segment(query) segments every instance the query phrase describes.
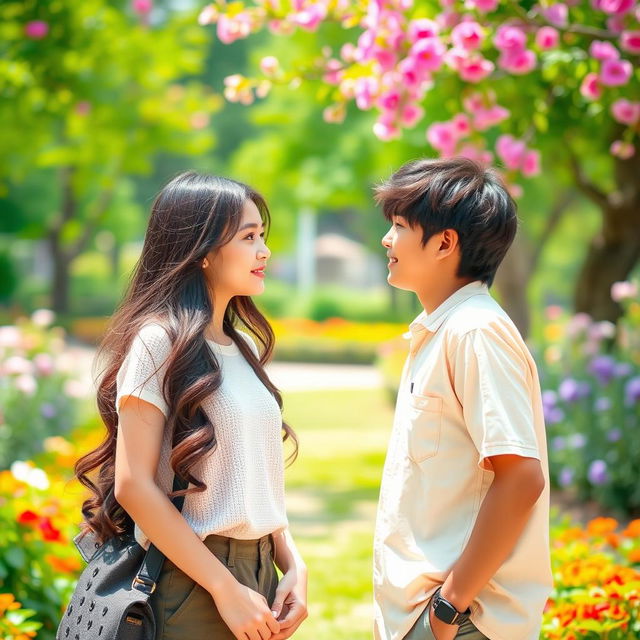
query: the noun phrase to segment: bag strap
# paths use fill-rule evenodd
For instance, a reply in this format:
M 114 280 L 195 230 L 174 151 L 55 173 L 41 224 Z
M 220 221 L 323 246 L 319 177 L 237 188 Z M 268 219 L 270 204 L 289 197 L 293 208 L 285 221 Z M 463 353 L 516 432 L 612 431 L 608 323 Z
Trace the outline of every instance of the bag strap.
M 150 596 L 155 590 L 164 563 L 165 557 L 159 549 L 151 543 L 143 558 L 142 564 L 132 583 L 132 588 L 136 589 Z M 189 485 L 175 474 L 173 484 L 173 492 L 184 490 Z M 171 500 L 175 507 L 181 512 L 184 504 L 185 496 L 181 495 L 172 498 Z

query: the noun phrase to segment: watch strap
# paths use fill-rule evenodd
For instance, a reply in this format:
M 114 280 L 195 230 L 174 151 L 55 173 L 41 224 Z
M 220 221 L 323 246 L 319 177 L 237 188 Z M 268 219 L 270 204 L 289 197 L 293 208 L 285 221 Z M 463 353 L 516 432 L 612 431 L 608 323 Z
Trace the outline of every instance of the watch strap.
M 463 612 L 458 611 L 454 605 L 441 595 L 441 587 L 439 587 L 434 594 L 431 601 L 432 608 L 436 617 L 447 624 L 454 625 L 461 625 L 468 620 L 471 613 L 471 608 L 469 607 Z

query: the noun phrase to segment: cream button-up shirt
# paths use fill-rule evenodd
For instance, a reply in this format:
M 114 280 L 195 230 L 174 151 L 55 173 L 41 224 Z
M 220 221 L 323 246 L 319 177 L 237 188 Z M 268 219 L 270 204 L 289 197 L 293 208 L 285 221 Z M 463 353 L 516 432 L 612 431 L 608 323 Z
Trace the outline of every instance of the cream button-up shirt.
M 471 620 L 490 640 L 538 640 L 543 609 L 552 587 L 549 545 L 549 483 L 546 442 L 540 387 L 535 363 L 513 322 L 479 281 L 458 290 L 430 314 L 422 313 L 410 326 L 410 351 L 401 379 L 393 428 L 383 474 L 374 543 L 374 574 L 375 620 L 374 635 L 377 640 L 399 640 L 405 636 L 424 610 L 430 596 L 444 580 L 466 546 L 494 475 L 489 456 L 512 454 L 540 460 L 547 483 L 513 552 L 473 601 Z

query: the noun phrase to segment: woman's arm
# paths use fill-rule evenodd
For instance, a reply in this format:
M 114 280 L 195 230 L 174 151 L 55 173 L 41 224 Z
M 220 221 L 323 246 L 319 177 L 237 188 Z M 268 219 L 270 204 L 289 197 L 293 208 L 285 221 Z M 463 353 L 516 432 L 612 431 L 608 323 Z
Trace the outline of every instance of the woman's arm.
M 155 482 L 155 477 L 160 455 L 165 419 L 161 411 L 152 404 L 133 396 L 127 396 L 121 399 L 115 465 L 115 498 L 158 549 L 178 567 L 211 594 L 224 620 L 236 637 L 242 640 L 268 640 L 281 626 L 271 613 L 264 597 L 239 583 L 219 560 L 208 549 Z
M 303 621 L 308 616 L 307 607 L 307 567 L 298 551 L 290 532 L 288 528 L 274 535 L 275 555 L 275 563 L 283 573 L 282 578 L 279 583 L 272 609 L 272 613 L 280 623 L 280 632 L 274 635 L 272 640 L 283 640 L 292 636 Z

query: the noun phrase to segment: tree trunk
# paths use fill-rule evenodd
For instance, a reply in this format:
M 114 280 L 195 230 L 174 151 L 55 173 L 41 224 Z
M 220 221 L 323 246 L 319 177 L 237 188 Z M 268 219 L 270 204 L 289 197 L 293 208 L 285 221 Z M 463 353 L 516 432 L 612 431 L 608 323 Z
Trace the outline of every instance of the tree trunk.
M 507 253 L 496 274 L 494 284 L 500 295 L 502 305 L 525 339 L 528 335 L 530 328 L 530 312 L 527 297 L 528 284 L 532 274 L 530 267 L 531 263 L 531 250 L 522 234 L 518 233 L 511 247 Z
M 69 271 L 70 263 L 62 248 L 59 233 L 52 232 L 49 236 L 48 240 L 53 266 L 51 297 L 52 307 L 53 311 L 59 315 L 63 315 L 67 313 L 69 309 L 69 293 L 70 275 Z
M 616 159 L 614 174 L 617 190 L 607 195 L 600 193 L 598 198 L 591 196 L 601 207 L 603 219 L 602 229 L 592 241 L 577 281 L 575 293 L 575 311 L 587 313 L 596 320 L 608 320 L 614 322 L 622 315 L 622 308 L 611 298 L 611 286 L 617 281 L 626 280 L 640 258 L 640 158 L 637 154 L 628 160 Z

